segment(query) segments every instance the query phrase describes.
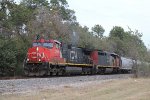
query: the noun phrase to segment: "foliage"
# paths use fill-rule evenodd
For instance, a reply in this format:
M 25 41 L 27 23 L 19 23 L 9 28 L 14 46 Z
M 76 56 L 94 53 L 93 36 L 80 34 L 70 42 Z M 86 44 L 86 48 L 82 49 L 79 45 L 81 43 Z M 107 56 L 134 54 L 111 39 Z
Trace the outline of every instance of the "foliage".
M 17 51 L 15 47 L 15 43 L 10 39 L 9 40 L 5 40 L 5 38 L 4 37 L 0 37 L 0 45 L 1 43 L 0 48 L 0 74 L 3 74 L 1 73 L 6 74 L 10 74 L 11 73 L 12 75 L 11 71 L 12 73 L 15 68 L 17 64 L 17 56 L 16 58 L 17 54 Z
M 40 6 L 48 6 L 49 4 L 47 0 L 22 0 L 21 4 L 22 4 L 30 9 L 35 9 L 39 7 Z
M 134 75 L 133 73 L 134 76 L 133 77 L 137 78 L 142 77 L 146 77 L 144 78 L 149 77 L 150 77 L 150 64 L 146 62 L 141 62 L 141 63 L 136 65 L 133 71 Z
M 119 54 L 120 55 L 124 56 L 131 57 L 134 59 L 142 59 L 146 56 L 147 52 L 147 48 L 146 47 L 141 39 L 142 34 L 137 31 L 139 30 L 132 31 L 130 28 L 129 31 L 124 31 L 124 29 L 122 27 L 116 26 L 110 31 L 109 40 L 109 41 L 113 41 L 114 42 L 109 42 L 113 44 L 112 47 L 113 47 L 113 51 Z
M 72 10 L 67 8 L 69 7 L 69 6 L 67 1 L 65 0 L 50 0 L 50 7 L 53 12 L 59 14 L 57 15 L 61 15 L 59 16 L 64 20 L 75 22 L 76 20 L 76 16 L 74 14 L 76 13 Z
M 77 27 L 75 29 L 79 36 L 79 38 L 78 42 L 79 40 L 78 45 L 79 47 L 92 48 L 94 48 L 93 41 L 93 37 L 88 30 L 89 29 L 85 26 L 83 27 L 79 26 L 75 26 Z
M 100 38 L 102 38 L 105 31 L 103 27 L 102 26 L 97 24 L 97 26 L 96 24 L 93 28 L 92 26 L 92 31 L 93 35 L 95 35 Z
M 82 27 L 76 20 L 75 12 L 69 8 L 68 2 L 65 0 L 50 0 L 50 2 L 47 0 L 22 0 L 20 4 L 16 4 L 13 0 L 2 0 L 0 4 L 0 41 L 0 68 L 6 68 L 15 69 L 14 73 L 19 75 L 22 71 L 22 66 L 21 66 L 26 55 L 27 50 L 31 44 L 33 39 L 36 35 L 43 36 L 47 39 L 51 38 L 56 39 L 62 42 L 71 43 L 80 47 L 83 47 L 91 49 L 100 49 L 105 50 L 116 53 L 122 56 L 132 57 L 134 59 L 149 61 L 150 55 L 146 47 L 141 39 L 142 35 L 138 30 L 132 31 L 129 27 L 129 31 L 125 31 L 122 27 L 118 26 L 114 26 L 110 32 L 109 36 L 107 37 L 104 36 L 105 29 L 101 25 L 97 24 L 93 27 L 91 32 L 87 26 Z M 8 69 L 7 72 L 5 73 L 9 73 Z
M 113 28 L 110 32 L 110 37 L 118 37 L 119 39 L 123 39 L 124 31 L 124 29 L 122 27 L 117 26 L 113 27 Z

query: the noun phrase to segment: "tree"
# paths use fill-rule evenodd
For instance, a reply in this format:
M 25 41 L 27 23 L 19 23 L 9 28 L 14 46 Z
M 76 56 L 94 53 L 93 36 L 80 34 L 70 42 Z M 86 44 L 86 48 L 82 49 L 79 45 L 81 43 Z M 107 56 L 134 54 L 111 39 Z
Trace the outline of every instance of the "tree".
M 14 40 L 13 42 L 10 38 L 9 40 L 7 39 L 6 41 L 6 38 L 1 36 L 0 34 L 0 45 L 1 43 L 0 48 L 0 75 L 6 75 L 13 74 L 15 67 L 16 69 L 17 61 L 17 56 L 16 58 L 17 52 L 17 48 L 16 50 L 15 45 Z
M 119 26 L 117 26 L 113 27 L 113 28 L 110 32 L 109 36 L 112 37 L 118 37 L 119 39 L 123 39 L 124 35 L 124 33 L 125 33 L 123 28 Z
M 9 24 L 12 24 L 10 23 L 9 23 L 10 11 L 10 7 L 11 9 L 14 4 L 14 2 L 10 0 L 2 0 L 0 3 L 0 17 L 1 21 L 0 19 L 1 25 L 1 27 L 9 28 Z
M 29 8 L 30 9 L 35 10 L 39 7 L 43 6 L 48 7 L 49 5 L 48 0 L 24 0 L 20 3 L 23 5 Z
M 32 12 L 28 8 L 21 4 L 17 4 L 12 0 L 3 0 L 0 4 L 0 18 L 1 16 L 2 20 L 0 20 L 0 28 L 1 32 L 0 37 L 0 54 L 1 60 L 0 69 L 2 69 L 2 72 L 9 74 L 10 71 L 11 73 L 11 70 L 15 69 L 18 67 L 23 67 L 21 66 L 24 58 L 26 54 L 27 47 L 29 46 L 28 39 L 26 39 L 26 34 L 22 34 L 24 24 L 25 26 L 30 19 L 32 14 Z
M 71 29 L 71 25 L 70 23 L 66 21 L 67 22 L 62 22 L 62 20 L 61 16 L 56 13 L 55 14 L 46 7 L 45 8 L 44 6 L 36 10 L 36 17 L 37 15 L 36 19 L 33 19 L 28 22 L 27 27 L 30 33 L 33 33 L 31 37 L 36 36 L 34 35 L 39 34 L 41 37 L 41 35 L 47 38 L 48 39 L 52 38 L 55 39 L 65 42 L 69 41 L 69 36 L 72 32 Z
M 10 14 L 9 12 L 10 17 L 11 18 L 9 18 L 12 24 L 12 25 L 16 31 L 17 33 L 18 31 L 18 35 L 19 34 L 24 24 L 26 25 L 29 20 L 30 20 L 32 15 L 32 11 L 29 9 L 20 4 L 21 5 L 14 4 L 12 8 L 10 8 Z
M 73 10 L 67 8 L 69 7 L 69 6 L 67 1 L 65 0 L 50 0 L 50 8 L 53 12 L 54 13 L 58 13 L 58 16 L 59 14 L 61 18 L 65 21 L 76 22 L 76 18 L 75 13 Z
M 129 27 L 129 31 L 124 31 L 124 29 L 120 27 L 116 26 L 114 27 L 113 28 L 110 32 L 109 39 L 108 43 L 109 41 L 110 43 L 110 47 L 112 47 L 112 50 L 117 53 L 123 56 L 132 57 L 134 58 L 132 59 L 140 59 L 145 57 L 147 53 L 147 49 L 143 42 L 141 38 L 142 36 L 142 32 L 141 34 L 138 30 L 132 31 Z
M 32 33 L 43 35 L 48 38 L 52 38 L 57 39 L 61 41 L 65 41 L 65 42 L 69 41 L 70 33 L 71 35 L 73 31 L 72 27 L 71 29 L 72 24 L 76 23 L 76 19 L 73 10 L 68 9 L 68 4 L 66 0 L 51 0 L 49 5 L 47 6 L 43 5 L 36 8 L 35 13 L 36 18 L 35 19 L 31 19 L 30 23 L 29 21 L 27 27 L 31 34 Z M 39 0 L 32 0 L 35 1 L 41 1 Z M 27 1 L 29 0 L 25 0 Z
M 96 24 L 93 28 L 92 26 L 92 30 L 93 34 L 100 38 L 102 38 L 105 31 L 103 27 L 102 26 L 97 24 L 97 26 Z

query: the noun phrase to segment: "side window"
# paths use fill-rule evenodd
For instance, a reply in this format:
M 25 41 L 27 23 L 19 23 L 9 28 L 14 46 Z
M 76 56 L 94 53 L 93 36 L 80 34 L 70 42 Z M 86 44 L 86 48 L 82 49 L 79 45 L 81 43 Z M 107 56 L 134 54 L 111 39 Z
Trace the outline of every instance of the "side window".
M 56 48 L 59 49 L 60 47 L 61 46 L 57 43 L 54 44 L 56 44 Z
M 97 53 L 101 56 L 105 56 L 105 53 L 101 52 Z

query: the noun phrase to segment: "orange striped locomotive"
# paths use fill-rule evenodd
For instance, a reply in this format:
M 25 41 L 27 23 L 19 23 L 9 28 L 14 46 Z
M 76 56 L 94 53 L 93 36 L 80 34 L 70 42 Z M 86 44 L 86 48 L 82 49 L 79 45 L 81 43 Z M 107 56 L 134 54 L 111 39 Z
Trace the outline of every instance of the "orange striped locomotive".
M 106 71 L 106 69 L 111 69 L 113 73 L 114 72 L 118 72 L 120 68 L 121 64 L 121 61 L 120 56 L 114 53 L 111 53 L 100 50 L 89 49 L 78 47 L 72 45 L 62 44 L 59 41 L 50 39 L 52 40 L 38 39 L 40 40 L 34 40 L 33 43 L 32 47 L 28 49 L 27 56 L 24 62 L 24 71 L 25 75 L 30 76 L 35 76 L 52 75 L 56 75 L 75 74 L 88 74 L 105 73 Z

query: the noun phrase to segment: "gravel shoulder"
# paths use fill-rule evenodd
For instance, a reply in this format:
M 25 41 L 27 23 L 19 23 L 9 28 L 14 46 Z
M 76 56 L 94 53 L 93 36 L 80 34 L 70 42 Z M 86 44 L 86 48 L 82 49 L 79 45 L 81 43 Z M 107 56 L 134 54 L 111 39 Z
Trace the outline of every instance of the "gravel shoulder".
M 28 93 L 22 93 L 6 94 L 0 95 L 0 100 L 150 100 L 150 87 L 149 82 L 150 84 L 150 79 L 143 79 L 125 78 L 119 79 L 121 78 L 115 78 L 117 79 L 113 79 L 90 81 L 82 82 L 72 83 L 55 86 L 52 89 L 51 87 L 39 89 L 37 91 L 33 91 Z
M 58 90 L 62 87 L 72 87 L 79 88 L 87 86 L 93 84 L 97 84 L 103 82 L 112 80 L 117 79 L 126 79 L 131 77 L 133 75 L 129 74 L 118 74 L 114 75 L 101 75 L 85 76 L 81 76 L 63 77 L 55 77 L 43 78 L 39 78 L 21 79 L 4 80 L 0 80 L 0 95 L 17 94 L 25 94 L 23 93 L 27 94 L 34 93 L 44 90 L 49 89 L 53 89 Z

